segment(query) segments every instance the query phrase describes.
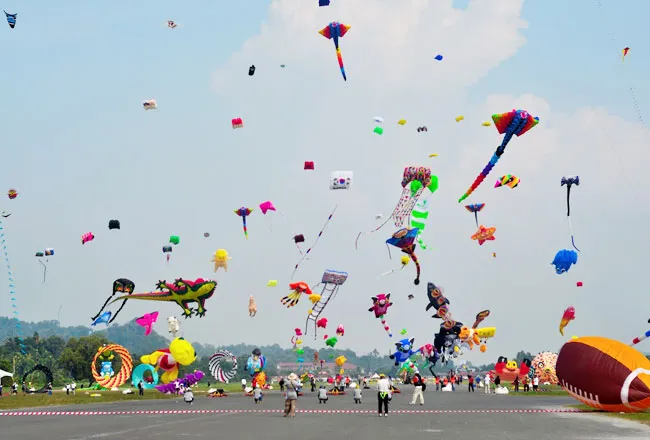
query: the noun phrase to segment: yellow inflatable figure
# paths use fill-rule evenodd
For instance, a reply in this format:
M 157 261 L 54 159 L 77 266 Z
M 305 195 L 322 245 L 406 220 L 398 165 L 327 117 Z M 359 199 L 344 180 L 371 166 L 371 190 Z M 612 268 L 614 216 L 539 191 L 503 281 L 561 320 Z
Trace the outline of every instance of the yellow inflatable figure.
M 223 268 L 227 273 L 228 269 L 228 260 L 233 259 L 228 255 L 228 251 L 224 249 L 219 249 L 215 252 L 211 261 L 214 263 L 214 272 L 216 273 L 219 268 Z
M 143 364 L 147 364 L 155 366 L 155 371 L 162 370 L 165 372 L 160 376 L 161 383 L 166 384 L 172 382 L 178 378 L 179 365 L 187 366 L 193 363 L 196 359 L 196 354 L 191 344 L 182 338 L 176 338 L 170 344 L 169 349 L 157 350 L 151 354 L 142 356 L 140 360 Z
M 466 342 L 471 350 L 475 344 L 477 345 L 481 344 L 480 348 L 481 352 L 485 352 L 487 348 L 484 344 L 480 342 L 495 336 L 496 331 L 496 327 L 475 328 L 471 328 L 463 326 L 459 334 L 459 339 L 464 342 Z

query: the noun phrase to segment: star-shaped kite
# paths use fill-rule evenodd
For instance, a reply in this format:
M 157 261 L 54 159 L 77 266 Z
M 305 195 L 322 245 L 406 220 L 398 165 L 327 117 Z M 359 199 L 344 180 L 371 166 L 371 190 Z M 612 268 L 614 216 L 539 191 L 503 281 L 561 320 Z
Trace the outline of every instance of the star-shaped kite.
M 496 230 L 495 226 L 487 228 L 480 224 L 479 228 L 475 234 L 471 236 L 471 239 L 478 240 L 480 246 L 486 241 L 490 240 L 491 241 L 495 240 L 494 234 Z

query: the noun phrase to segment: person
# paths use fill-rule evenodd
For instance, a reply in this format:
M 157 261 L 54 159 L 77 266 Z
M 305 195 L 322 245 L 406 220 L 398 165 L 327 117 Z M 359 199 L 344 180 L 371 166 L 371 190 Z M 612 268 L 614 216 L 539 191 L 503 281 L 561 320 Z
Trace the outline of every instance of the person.
M 474 379 L 472 375 L 470 374 L 468 377 L 468 392 L 474 392 Z
M 439 391 L 440 387 L 440 381 L 439 377 L 435 376 L 436 391 Z
M 66 393 L 68 396 L 70 393 L 70 385 L 68 384 L 65 385 Z
M 76 382 L 73 381 L 72 385 L 71 383 L 71 389 L 72 395 L 76 395 Z
M 328 400 L 327 390 L 326 389 L 324 385 L 321 385 L 318 391 L 318 398 L 319 404 L 326 404 Z
M 189 387 L 185 389 L 184 397 L 184 401 L 188 404 L 193 404 L 194 398 L 194 396 L 191 388 Z
M 386 417 L 388 416 L 388 403 L 390 396 L 390 383 L 384 374 L 380 374 L 380 377 L 377 383 L 378 399 L 378 413 L 381 418 L 382 414 L 382 404 L 383 406 L 383 416 Z
M 359 386 L 355 386 L 357 387 L 354 387 L 354 400 L 355 404 L 361 404 L 362 402 L 362 391 L 360 387 Z
M 18 385 L 15 381 L 12 386 L 12 394 L 18 395 Z
M 523 388 L 524 392 L 529 392 L 530 388 L 529 384 L 529 380 L 528 376 L 524 376 L 523 381 Z
M 539 382 L 539 378 L 536 374 L 533 379 L 533 391 L 536 392 L 538 391 Z
M 279 383 L 281 393 L 284 393 L 285 380 L 284 377 L 281 377 Z
M 412 382 L 414 386 L 414 390 L 412 399 L 410 403 L 411 405 L 415 405 L 418 399 L 420 400 L 420 405 L 424 405 L 423 388 L 423 380 L 420 374 L 417 371 L 412 378 Z
M 255 404 L 258 404 L 262 402 L 263 398 L 263 393 L 259 385 L 260 384 L 256 384 L 256 387 L 253 393 L 254 400 Z
M 345 382 L 345 387 L 346 389 L 350 387 L 351 379 L 349 376 L 347 376 Z
M 177 380 L 177 382 L 175 382 L 175 394 L 178 396 L 180 393 L 180 384 Z
M 481 379 L 480 375 L 479 374 L 476 378 L 476 386 L 479 387 L 480 387 Z
M 49 382 L 47 388 L 48 391 L 48 395 L 52 395 L 53 390 L 53 386 L 51 382 Z
M 247 383 L 246 379 L 244 378 L 241 380 L 242 392 L 245 392 L 246 387 Z
M 515 392 L 519 392 L 519 377 L 517 376 L 513 382 Z
M 296 374 L 292 372 L 287 378 L 287 382 L 285 384 L 286 391 L 285 406 L 284 417 L 295 417 L 295 412 L 298 395 L 298 390 L 301 385 Z
M 501 380 L 499 375 L 497 375 L 494 381 L 495 386 L 495 390 L 500 387 Z
M 488 373 L 486 373 L 484 380 L 484 384 L 485 392 L 486 394 L 490 394 L 491 390 L 490 389 L 490 379 L 491 381 L 490 374 Z
M 456 377 L 453 373 L 451 376 L 450 382 L 451 380 L 452 391 L 455 391 Z
M 316 388 L 316 381 L 314 376 L 313 376 L 310 378 L 311 392 L 314 392 Z
M 1 378 L 0 381 L 0 397 L 4 396 L 3 395 L 3 386 L 1 382 Z
M 144 384 L 142 380 L 141 379 L 138 383 L 138 390 L 139 396 L 144 396 Z

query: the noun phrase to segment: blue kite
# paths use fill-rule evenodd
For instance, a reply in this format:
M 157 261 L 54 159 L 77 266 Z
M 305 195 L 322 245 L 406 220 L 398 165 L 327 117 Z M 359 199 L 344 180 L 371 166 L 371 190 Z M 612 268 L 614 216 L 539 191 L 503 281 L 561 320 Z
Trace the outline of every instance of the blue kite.
M 319 7 L 328 6 L 330 5 L 330 0 L 319 0 Z
M 562 274 L 568 272 L 570 268 L 573 264 L 577 264 L 578 256 L 577 252 L 573 250 L 565 250 L 567 249 L 558 251 L 552 263 L 551 264 L 555 266 L 556 272 L 558 274 Z
M 17 14 L 10 14 L 3 10 L 4 14 L 5 13 L 7 21 L 11 29 L 14 29 L 16 24 L 16 20 Z

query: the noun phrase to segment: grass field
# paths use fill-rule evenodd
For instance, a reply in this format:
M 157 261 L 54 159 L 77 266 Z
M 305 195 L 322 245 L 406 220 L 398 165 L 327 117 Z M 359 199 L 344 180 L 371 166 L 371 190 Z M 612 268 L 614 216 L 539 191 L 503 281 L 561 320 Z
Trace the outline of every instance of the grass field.
M 11 396 L 5 393 L 0 399 L 0 410 L 6 410 L 24 408 L 53 406 L 79 404 L 85 404 L 155 399 L 173 399 L 177 396 L 166 395 L 156 390 L 146 390 L 143 397 L 137 396 L 137 389 L 134 389 L 134 394 L 124 395 L 121 391 L 97 391 L 77 390 L 76 395 L 68 395 L 64 392 L 59 390 L 55 390 L 52 395 L 44 394 L 18 395 Z M 219 383 L 210 387 L 213 388 L 222 388 L 227 392 L 241 392 L 241 384 L 235 383 L 227 384 Z M 207 393 L 208 387 L 205 384 L 191 387 L 196 396 Z M 100 394 L 102 397 L 90 397 L 90 394 Z

